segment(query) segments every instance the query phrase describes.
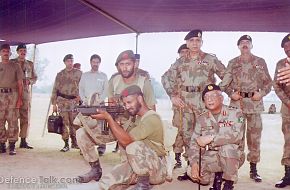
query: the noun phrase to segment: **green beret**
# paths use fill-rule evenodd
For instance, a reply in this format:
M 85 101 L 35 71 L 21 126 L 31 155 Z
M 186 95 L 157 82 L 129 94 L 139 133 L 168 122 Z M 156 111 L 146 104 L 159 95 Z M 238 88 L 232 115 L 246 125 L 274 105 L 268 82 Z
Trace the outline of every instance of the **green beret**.
M 116 63 L 115 61 L 115 66 L 117 66 L 117 64 L 121 61 L 125 59 L 130 59 L 134 61 L 136 60 L 134 52 L 131 50 L 125 50 L 127 51 L 123 51 L 122 54 L 121 52 L 117 58 Z
M 72 54 L 68 54 L 63 58 L 63 62 L 64 62 L 69 59 L 73 59 L 73 55 Z
M 2 49 L 6 49 L 10 50 L 10 45 L 8 44 L 2 44 L 0 48 L 0 52 Z
M 198 37 L 202 38 L 202 31 L 198 29 L 197 30 L 193 30 L 188 33 L 185 37 L 184 40 L 188 40 L 193 37 Z
M 287 35 L 286 35 L 283 39 L 281 43 L 281 47 L 284 48 L 285 42 L 286 44 L 289 40 L 290 42 L 290 34 L 289 34 Z
M 20 44 L 19 46 L 18 44 L 16 51 L 18 51 L 20 49 L 26 49 L 26 45 L 24 44 Z
M 204 102 L 204 97 L 206 93 L 212 91 L 216 90 L 221 91 L 220 87 L 218 85 L 212 84 L 208 84 L 210 85 L 207 85 L 204 89 L 202 93 L 202 99 Z
M 244 35 L 240 37 L 237 43 L 238 47 L 240 43 L 242 40 L 247 40 L 251 42 L 252 42 L 252 38 L 248 35 Z
M 187 45 L 186 44 L 182 44 L 178 49 L 178 53 L 179 53 L 184 49 L 188 49 Z
M 143 94 L 141 88 L 139 86 L 135 85 L 132 85 L 124 89 L 121 93 L 121 98 L 126 97 L 130 95 L 141 95 Z

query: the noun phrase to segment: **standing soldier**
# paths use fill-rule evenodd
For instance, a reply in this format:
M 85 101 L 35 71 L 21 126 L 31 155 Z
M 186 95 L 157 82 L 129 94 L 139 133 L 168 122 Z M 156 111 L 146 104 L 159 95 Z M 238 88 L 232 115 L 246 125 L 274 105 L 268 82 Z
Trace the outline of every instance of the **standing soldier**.
M 185 147 L 185 153 L 187 154 L 192 133 L 195 123 L 195 115 L 200 113 L 205 108 L 203 103 L 201 99 L 201 92 L 206 85 L 216 82 L 214 80 L 214 74 L 216 74 L 221 78 L 224 76 L 225 66 L 218 60 L 216 56 L 207 53 L 201 52 L 202 40 L 202 30 L 192 30 L 185 36 L 184 40 L 186 40 L 187 47 L 189 48 L 189 56 L 185 58 L 179 58 L 170 68 L 167 72 L 169 76 L 168 81 L 164 81 L 164 87 L 171 100 L 173 105 L 182 110 L 182 121 L 183 139 Z M 178 180 L 185 180 L 189 179 L 186 173 L 182 176 L 178 176 Z
M 290 128 L 290 86 L 286 86 L 286 84 L 280 84 L 277 80 L 277 76 L 278 72 L 281 68 L 288 67 L 290 66 L 290 34 L 289 34 L 284 37 L 282 41 L 281 46 L 284 50 L 287 57 L 288 58 L 281 59 L 277 64 L 275 73 L 274 77 L 274 81 L 273 85 L 276 93 L 282 102 L 281 112 L 282 114 L 282 131 L 284 135 L 284 141 L 285 141 L 283 154 L 281 162 L 281 164 L 285 166 L 285 175 L 280 181 L 276 183 L 275 187 L 279 188 L 283 188 L 290 184 L 290 132 L 289 134 Z
M 58 111 L 62 117 L 64 126 L 63 127 L 62 139 L 64 140 L 65 146 L 60 151 L 65 152 L 69 151 L 69 135 L 71 138 L 71 148 L 78 148 L 76 140 L 76 126 L 72 124 L 77 113 L 72 112 L 74 108 L 79 102 L 79 83 L 82 73 L 80 70 L 73 68 L 73 54 L 69 54 L 64 57 L 63 61 L 66 67 L 61 71 L 57 75 L 54 84 L 51 100 L 53 107 L 53 111 L 56 112 Z
M 184 144 L 183 137 L 181 122 L 181 109 L 173 105 L 172 104 L 173 110 L 173 117 L 172 122 L 173 126 L 178 128 L 178 134 L 177 134 L 175 142 L 173 146 L 173 150 L 175 154 L 175 157 L 176 163 L 174 167 L 174 169 L 183 167 L 182 166 L 181 157 L 181 153 L 183 152 L 183 148 Z M 177 53 L 179 54 L 179 58 L 185 58 L 188 54 L 189 51 L 186 45 L 187 44 L 184 44 L 180 46 Z M 168 71 L 162 75 L 161 79 L 162 85 L 165 87 L 163 88 L 167 88 L 166 84 L 169 84 L 165 82 L 168 81 L 170 76 L 169 75 L 170 72 Z M 185 157 L 187 157 L 186 154 Z
M 250 178 L 257 182 L 261 182 L 262 178 L 258 175 L 256 165 L 260 160 L 260 144 L 262 128 L 261 112 L 264 110 L 264 107 L 262 98 L 270 92 L 272 84 L 265 60 L 252 54 L 251 49 L 253 48 L 252 39 L 249 35 L 244 35 L 237 41 L 238 48 L 240 49 L 241 55 L 229 61 L 225 75 L 220 85 L 220 86 L 228 95 L 231 99 L 230 106 L 240 108 L 243 112 L 247 121 L 247 143 L 249 151 L 247 159 L 250 163 Z
M 30 126 L 31 103 L 32 93 L 32 85 L 36 83 L 37 77 L 34 67 L 34 63 L 30 61 L 25 59 L 27 53 L 27 49 L 25 44 L 19 44 L 16 50 L 17 50 L 18 58 L 11 60 L 14 62 L 19 64 L 24 74 L 23 87 L 23 101 L 22 99 L 23 104 L 21 108 L 19 110 L 20 130 L 19 137 L 21 138 L 20 147 L 20 148 L 33 149 L 33 147 L 29 146 L 27 142 L 26 143 L 26 139 L 28 135 L 28 130 Z
M 17 143 L 19 130 L 17 121 L 19 108 L 22 106 L 23 81 L 23 73 L 20 66 L 18 64 L 14 64 L 12 61 L 8 61 L 11 53 L 10 51 L 10 47 L 7 43 L 0 46 L 0 51 L 2 62 L 0 62 L 0 153 L 6 153 L 6 142 L 8 139 L 9 145 L 9 155 L 16 155 L 15 146 L 16 141 Z M 6 120 L 8 124 L 8 130 L 6 130 L 5 126 Z

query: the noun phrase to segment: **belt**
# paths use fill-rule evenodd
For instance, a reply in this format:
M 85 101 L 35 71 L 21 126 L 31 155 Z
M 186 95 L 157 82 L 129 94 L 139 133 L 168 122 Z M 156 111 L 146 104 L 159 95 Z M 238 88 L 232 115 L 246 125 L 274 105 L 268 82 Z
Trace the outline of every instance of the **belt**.
M 240 92 L 240 95 L 244 98 L 249 98 L 253 97 L 255 92 Z
M 190 92 L 201 92 L 201 90 L 202 90 L 200 86 L 181 86 L 181 90 L 183 91 Z
M 10 88 L 0 88 L 0 93 L 12 93 L 12 89 Z
M 63 94 L 58 91 L 57 92 L 57 96 L 59 96 L 66 99 L 75 99 L 76 97 L 77 96 Z

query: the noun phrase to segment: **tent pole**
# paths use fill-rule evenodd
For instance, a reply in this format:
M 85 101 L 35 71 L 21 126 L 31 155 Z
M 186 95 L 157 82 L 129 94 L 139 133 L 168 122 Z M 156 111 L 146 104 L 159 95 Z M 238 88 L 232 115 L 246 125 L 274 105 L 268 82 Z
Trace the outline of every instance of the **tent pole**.
M 137 33 L 136 36 L 136 50 L 135 52 L 137 55 L 138 51 L 138 41 L 139 33 Z

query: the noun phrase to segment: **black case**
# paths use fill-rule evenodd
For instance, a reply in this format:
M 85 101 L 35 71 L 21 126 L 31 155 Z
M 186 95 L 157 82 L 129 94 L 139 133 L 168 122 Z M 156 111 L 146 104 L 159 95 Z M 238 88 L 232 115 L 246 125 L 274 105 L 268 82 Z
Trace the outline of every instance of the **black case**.
M 52 133 L 61 134 L 63 133 L 63 120 L 62 118 L 58 113 L 54 112 L 48 117 L 47 127 L 48 129 L 48 133 Z

